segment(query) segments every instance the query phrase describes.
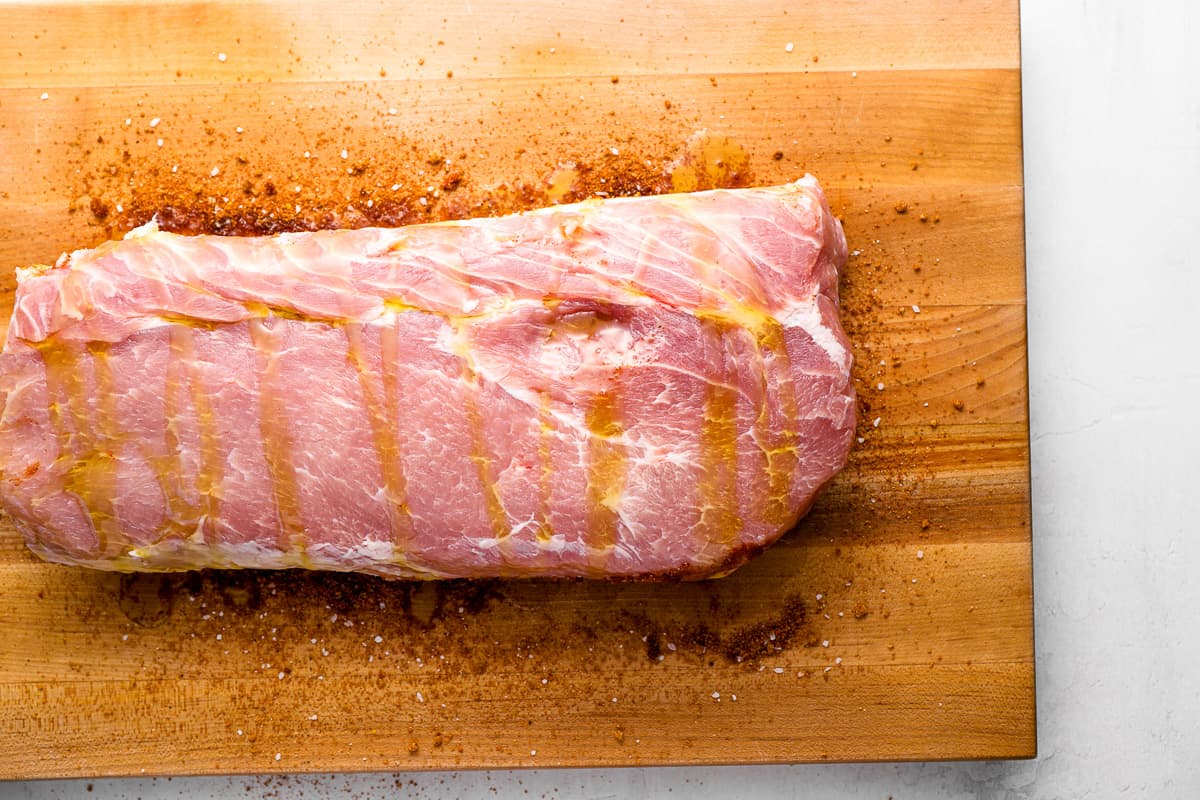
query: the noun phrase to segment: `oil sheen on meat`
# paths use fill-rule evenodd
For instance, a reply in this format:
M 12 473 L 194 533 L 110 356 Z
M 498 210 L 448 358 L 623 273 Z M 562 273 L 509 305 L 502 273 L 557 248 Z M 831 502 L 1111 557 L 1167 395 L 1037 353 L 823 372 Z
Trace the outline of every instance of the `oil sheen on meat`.
M 850 347 L 838 321 L 838 272 L 846 261 L 846 241 L 814 178 L 775 187 L 592 201 L 495 219 L 246 238 L 172 235 L 147 226 L 120 241 L 65 255 L 56 266 L 21 269 L 15 308 L 0 365 L 0 491 L 4 507 L 35 553 L 52 561 L 118 571 L 241 567 L 352 570 L 406 578 L 545 576 L 705 578 L 727 573 L 791 529 L 846 460 L 855 427 Z

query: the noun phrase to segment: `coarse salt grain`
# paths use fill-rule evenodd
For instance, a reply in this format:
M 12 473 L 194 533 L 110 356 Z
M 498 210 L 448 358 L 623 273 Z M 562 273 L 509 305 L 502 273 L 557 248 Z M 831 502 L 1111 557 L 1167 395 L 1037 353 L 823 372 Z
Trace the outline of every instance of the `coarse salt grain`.
M 822 640 L 822 644 L 821 642 L 822 647 L 828 648 L 830 645 L 830 641 L 826 639 L 827 640 Z
M 922 559 L 924 558 L 924 554 L 923 550 L 918 550 L 916 556 L 918 560 Z
M 620 154 L 618 148 L 614 147 L 610 149 L 610 153 L 614 156 L 616 156 Z
M 210 177 L 215 177 L 219 175 L 221 170 L 217 167 L 213 167 L 210 172 Z
M 244 128 L 243 127 L 239 126 L 235 128 L 235 132 L 240 134 L 244 132 Z
M 236 735 L 240 736 L 244 735 L 242 729 L 237 729 L 236 734 Z
M 309 721 L 317 721 L 318 719 L 318 715 L 316 714 L 312 714 L 312 715 L 308 717 Z
M 48 100 L 49 98 L 49 94 L 45 92 L 40 95 L 40 100 Z
M 164 145 L 164 141 L 161 137 L 156 140 L 157 147 L 163 147 Z
M 153 128 L 157 127 L 160 123 L 160 118 L 155 117 L 150 121 L 149 126 Z
M 537 754 L 537 750 L 535 749 L 531 749 L 530 754 L 532 756 L 536 756 Z
M 874 428 L 878 428 L 881 422 L 881 417 L 877 417 L 873 420 L 872 425 Z
M 777 667 L 773 670 L 775 674 L 783 674 L 784 670 L 782 667 Z
M 218 59 L 220 62 L 224 62 L 228 59 L 226 53 L 222 52 L 218 54 Z
M 382 643 L 383 639 L 381 635 L 376 635 L 374 638 L 374 642 L 378 644 Z
M 712 698 L 718 700 L 720 699 L 720 694 L 718 691 L 714 691 L 711 695 Z
M 278 673 L 278 678 L 279 680 L 283 680 L 286 676 L 285 672 L 281 671 L 279 672 Z
M 282 753 L 276 753 L 274 757 L 276 761 L 280 761 L 282 757 Z
M 915 304 L 911 306 L 913 312 L 916 313 L 920 313 L 921 309 L 918 305 Z
M 344 149 L 340 152 L 340 156 L 343 160 L 348 158 L 348 150 Z
M 418 702 L 423 703 L 425 702 L 425 699 L 420 691 L 418 691 L 415 695 Z
M 789 53 L 793 52 L 794 48 L 794 42 L 788 42 L 785 46 L 785 51 Z
M 882 391 L 884 390 L 885 386 L 886 385 L 882 382 L 878 382 L 880 383 L 877 383 L 877 390 Z

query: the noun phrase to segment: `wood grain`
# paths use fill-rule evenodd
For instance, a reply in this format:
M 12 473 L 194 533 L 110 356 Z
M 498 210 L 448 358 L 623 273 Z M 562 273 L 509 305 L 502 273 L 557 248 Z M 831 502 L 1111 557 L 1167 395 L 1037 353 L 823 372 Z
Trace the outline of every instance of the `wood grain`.
M 4 519 L 0 535 L 0 777 L 1029 757 L 1035 750 L 1019 49 L 1016 2 L 675 2 L 656 6 L 537 1 L 520 5 L 476 0 L 396 11 L 386 4 L 77 3 L 0 8 L 7 57 L 0 59 L 0 299 L 6 317 L 16 283 L 11 270 L 120 233 L 118 206 L 131 209 L 165 184 L 195 188 L 196 202 L 233 206 L 270 182 L 302 205 L 359 213 L 364 196 L 383 200 L 446 174 L 431 153 L 453 160 L 468 187 L 539 185 L 562 163 L 670 165 L 699 129 L 735 142 L 754 184 L 773 184 L 810 171 L 820 178 L 855 250 L 843 280 L 844 319 L 855 345 L 861 440 L 847 467 L 796 531 L 730 578 L 687 585 L 497 582 L 408 585 L 355 576 L 290 574 L 109 575 L 39 563 Z

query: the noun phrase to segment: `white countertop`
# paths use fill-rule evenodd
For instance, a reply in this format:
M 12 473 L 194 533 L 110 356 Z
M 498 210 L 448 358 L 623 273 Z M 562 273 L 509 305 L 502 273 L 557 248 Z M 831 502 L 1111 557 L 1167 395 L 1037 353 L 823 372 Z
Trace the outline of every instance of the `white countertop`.
M 1200 424 L 1196 411 L 1200 388 L 1200 116 L 1200 3 L 1178 0 L 1141 4 L 1111 0 L 1027 0 L 1022 7 L 1039 756 L 1033 761 L 866 765 L 541 771 L 305 777 L 0 783 L 0 798 L 112 797 L 154 799 L 204 797 L 629 798 L 671 796 L 690 798 L 920 798 L 1200 797 L 1200 491 Z

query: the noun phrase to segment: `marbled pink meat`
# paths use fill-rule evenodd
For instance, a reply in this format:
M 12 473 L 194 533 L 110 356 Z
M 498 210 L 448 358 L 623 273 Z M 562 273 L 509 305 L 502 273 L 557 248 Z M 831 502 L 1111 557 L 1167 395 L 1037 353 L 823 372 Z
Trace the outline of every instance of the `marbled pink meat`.
M 4 507 L 35 553 L 54 561 L 118 570 L 169 570 L 208 567 L 314 568 L 421 578 L 495 576 L 706 577 L 727 573 L 792 527 L 846 460 L 855 426 L 850 347 L 838 321 L 838 271 L 846 261 L 846 241 L 814 178 L 782 186 L 588 202 L 495 219 L 247 238 L 172 235 L 147 227 L 120 241 L 64 256 L 56 266 L 23 270 L 0 368 L 0 489 Z

